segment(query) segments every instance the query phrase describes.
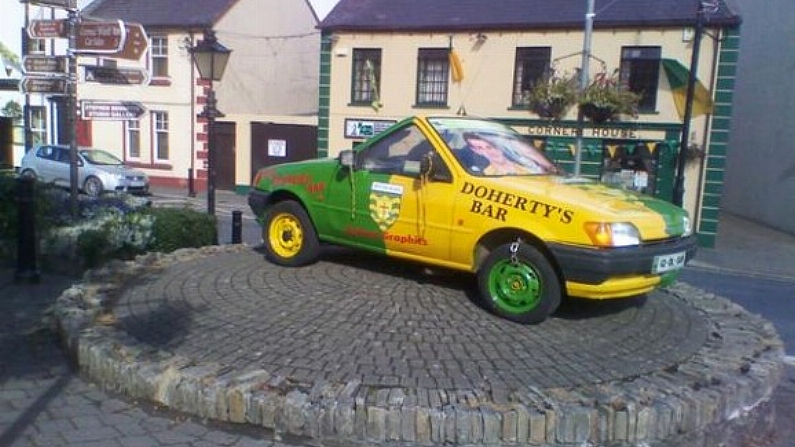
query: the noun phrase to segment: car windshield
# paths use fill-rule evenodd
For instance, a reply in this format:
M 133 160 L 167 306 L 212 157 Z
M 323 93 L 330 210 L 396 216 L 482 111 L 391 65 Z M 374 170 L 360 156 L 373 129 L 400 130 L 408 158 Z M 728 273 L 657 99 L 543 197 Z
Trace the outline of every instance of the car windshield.
M 115 156 L 103 150 L 95 149 L 85 149 L 80 151 L 81 156 L 87 161 L 92 164 L 99 165 L 120 165 L 124 163 L 121 160 Z
M 448 145 L 462 167 L 473 175 L 484 176 L 499 176 L 542 175 L 557 174 L 561 172 L 549 158 L 530 144 L 524 137 L 509 127 L 492 121 L 463 118 L 432 118 L 428 120 Z

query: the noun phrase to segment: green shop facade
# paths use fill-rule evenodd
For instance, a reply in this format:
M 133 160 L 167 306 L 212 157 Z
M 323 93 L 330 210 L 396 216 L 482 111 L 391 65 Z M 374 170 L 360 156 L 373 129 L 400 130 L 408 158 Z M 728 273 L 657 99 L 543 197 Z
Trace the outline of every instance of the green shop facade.
M 706 78 L 699 72 L 699 77 L 711 93 L 712 105 L 710 113 L 690 122 L 696 124 L 691 129 L 696 139 L 691 138 L 691 149 L 679 155 L 683 130 L 683 119 L 674 111 L 661 111 L 656 114 L 640 114 L 637 118 L 596 124 L 589 121 L 578 121 L 574 112 L 559 120 L 542 119 L 526 110 L 517 113 L 510 107 L 482 112 L 486 107 L 473 108 L 469 102 L 457 106 L 452 99 L 447 107 L 425 108 L 413 103 L 403 107 L 388 107 L 402 95 L 411 97 L 417 81 L 391 83 L 388 71 L 386 40 L 415 39 L 406 44 L 395 44 L 389 51 L 405 58 L 404 63 L 411 61 L 423 62 L 416 54 L 423 46 L 436 47 L 435 42 L 450 42 L 450 49 L 456 49 L 455 40 L 465 40 L 462 35 L 448 33 L 390 32 L 359 32 L 321 27 L 322 33 L 318 130 L 319 156 L 336 156 L 340 149 L 353 147 L 369 135 L 352 135 L 345 129 L 351 122 L 370 123 L 369 128 L 377 129 L 411 114 L 466 114 L 466 108 L 474 115 L 486 116 L 512 126 L 569 172 L 575 173 L 576 148 L 581 146 L 578 171 L 583 176 L 673 201 L 679 158 L 684 162 L 686 207 L 694 217 L 700 246 L 714 247 L 719 222 L 720 202 L 727 154 L 734 83 L 739 45 L 739 23 L 720 28 L 707 44 L 714 51 L 706 56 L 711 66 Z M 364 104 L 352 100 L 356 87 L 355 49 L 383 49 L 379 74 L 371 79 L 382 84 L 369 86 L 377 96 Z M 464 70 L 477 62 L 476 55 L 469 55 L 464 48 L 461 53 Z M 404 68 L 406 80 L 420 75 L 418 67 Z M 450 97 L 455 96 L 458 84 L 450 82 Z M 690 66 L 683 53 L 678 59 L 682 65 Z M 477 94 L 475 88 L 461 96 Z M 659 90 L 660 98 L 670 92 Z M 483 76 L 476 72 L 466 76 Z M 417 38 L 428 43 L 416 43 Z M 498 64 L 494 64 L 493 71 L 498 70 Z M 583 136 L 578 138 L 580 128 Z

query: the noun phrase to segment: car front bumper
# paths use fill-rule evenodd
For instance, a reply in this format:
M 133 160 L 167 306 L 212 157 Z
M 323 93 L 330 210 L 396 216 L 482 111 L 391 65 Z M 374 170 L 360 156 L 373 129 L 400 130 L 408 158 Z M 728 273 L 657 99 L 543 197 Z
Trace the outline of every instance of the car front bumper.
M 562 271 L 565 281 L 584 285 L 598 286 L 617 279 L 646 278 L 646 282 L 660 282 L 660 278 L 677 272 L 676 271 L 659 274 L 653 272 L 653 262 L 656 257 L 684 253 L 686 257 L 686 262 L 693 258 L 697 250 L 697 242 L 695 236 L 690 236 L 637 246 L 602 249 L 580 247 L 551 243 L 549 247 Z
M 248 204 L 257 219 L 261 219 L 263 213 L 268 204 L 269 198 L 270 193 L 253 188 L 250 188 L 248 192 L 247 198 Z

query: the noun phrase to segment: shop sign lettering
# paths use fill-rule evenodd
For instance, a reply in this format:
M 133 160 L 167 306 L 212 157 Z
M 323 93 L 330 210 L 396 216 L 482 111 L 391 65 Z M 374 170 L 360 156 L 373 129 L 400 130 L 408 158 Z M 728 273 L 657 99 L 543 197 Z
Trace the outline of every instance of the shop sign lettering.
M 515 194 L 484 186 L 478 186 L 466 181 L 460 192 L 473 197 L 472 204 L 470 208 L 471 213 L 482 215 L 497 220 L 506 221 L 509 210 L 514 209 L 549 219 L 557 219 L 560 223 L 567 224 L 572 222 L 574 211 L 550 204 L 529 199 Z

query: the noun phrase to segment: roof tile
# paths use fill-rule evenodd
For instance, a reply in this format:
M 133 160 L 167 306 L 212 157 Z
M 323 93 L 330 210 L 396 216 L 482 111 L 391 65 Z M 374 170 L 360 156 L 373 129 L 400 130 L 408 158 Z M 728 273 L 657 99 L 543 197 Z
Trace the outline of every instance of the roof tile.
M 437 30 L 474 29 L 485 29 L 582 28 L 588 4 L 583 0 L 347 0 L 341 0 L 320 24 L 318 28 L 330 30 L 363 30 L 380 31 L 433 29 Z M 698 0 L 597 0 L 595 6 L 594 27 L 661 26 L 687 25 L 695 22 Z M 722 0 L 701 0 L 705 2 L 711 1 L 718 4 L 718 10 L 706 16 L 709 23 L 724 25 L 740 23 L 740 16 Z

